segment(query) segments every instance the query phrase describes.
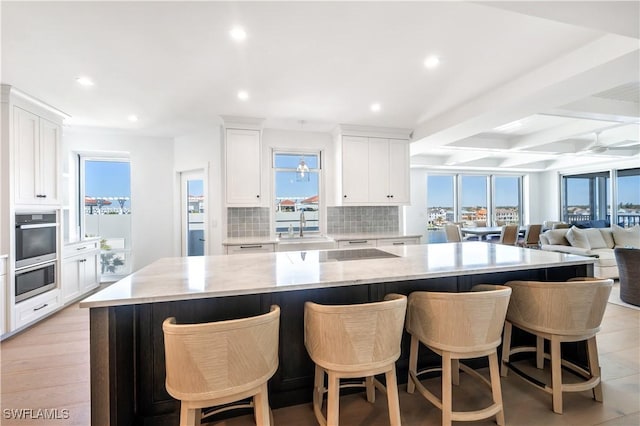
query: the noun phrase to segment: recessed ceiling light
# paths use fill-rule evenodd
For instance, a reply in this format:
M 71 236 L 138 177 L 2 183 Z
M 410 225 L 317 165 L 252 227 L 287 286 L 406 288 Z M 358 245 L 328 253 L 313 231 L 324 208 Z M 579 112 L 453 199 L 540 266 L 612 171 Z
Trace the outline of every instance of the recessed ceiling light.
M 137 116 L 132 114 L 127 117 L 130 122 L 136 122 L 138 121 L 138 117 Z
M 239 91 L 237 95 L 239 99 L 244 101 L 248 99 L 249 97 L 249 95 L 247 91 L 242 90 L 240 91 Z
M 427 57 L 424 62 L 424 66 L 428 69 L 433 69 L 437 67 L 440 63 L 440 58 L 437 56 L 434 55 Z
M 380 103 L 373 103 L 370 107 L 371 111 L 375 112 L 379 112 L 381 110 L 381 106 Z
M 232 39 L 236 41 L 242 41 L 246 39 L 247 35 L 247 34 L 243 27 L 237 26 L 231 29 L 229 33 Z
M 76 78 L 77 83 L 83 86 L 87 87 L 94 86 L 94 82 L 89 78 L 85 76 L 80 76 Z

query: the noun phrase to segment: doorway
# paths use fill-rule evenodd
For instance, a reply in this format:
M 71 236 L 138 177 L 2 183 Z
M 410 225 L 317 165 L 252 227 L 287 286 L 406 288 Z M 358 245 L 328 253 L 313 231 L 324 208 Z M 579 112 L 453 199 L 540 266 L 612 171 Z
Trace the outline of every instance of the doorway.
M 182 256 L 202 256 L 208 253 L 206 242 L 207 233 L 205 224 L 207 223 L 207 213 L 206 209 L 207 203 L 205 186 L 206 186 L 204 170 L 198 170 L 194 171 L 181 172 L 181 214 Z

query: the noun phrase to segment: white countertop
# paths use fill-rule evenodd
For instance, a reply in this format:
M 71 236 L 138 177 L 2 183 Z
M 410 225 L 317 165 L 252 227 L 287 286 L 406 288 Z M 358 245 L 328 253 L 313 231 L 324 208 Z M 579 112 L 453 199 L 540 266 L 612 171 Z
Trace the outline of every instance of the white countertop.
M 510 271 L 572 265 L 593 264 L 593 258 L 539 250 L 534 250 L 482 242 L 466 242 L 385 247 L 381 250 L 395 254 L 400 257 L 390 258 L 336 262 L 319 262 L 320 251 L 261 253 L 232 256 L 226 255 L 199 257 L 163 258 L 153 263 L 82 301 L 80 307 L 101 307 L 262 293 L 343 286 L 349 285 L 466 275 L 491 272 Z

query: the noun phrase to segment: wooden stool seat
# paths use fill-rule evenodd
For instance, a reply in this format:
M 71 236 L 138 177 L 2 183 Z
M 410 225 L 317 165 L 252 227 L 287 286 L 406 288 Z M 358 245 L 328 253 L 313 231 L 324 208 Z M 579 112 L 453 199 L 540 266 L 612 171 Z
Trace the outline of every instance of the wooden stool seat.
M 401 353 L 401 341 L 407 301 L 406 295 L 389 294 L 380 302 L 352 305 L 321 305 L 306 301 L 304 315 L 305 335 L 304 340 L 308 353 L 316 365 L 313 400 L 314 413 L 320 425 L 336 426 L 339 424 L 339 392 L 341 379 L 358 378 L 366 378 L 357 386 L 365 386 L 368 402 L 375 402 L 375 387 L 386 393 L 391 425 L 401 425 L 395 364 Z M 327 414 L 326 419 L 322 412 L 322 402 L 324 393 L 327 393 Z M 386 387 L 373 377 L 378 374 L 385 374 Z M 328 377 L 328 384 L 325 388 L 325 373 Z M 352 387 L 353 383 L 342 387 Z
M 450 425 L 452 421 L 474 421 L 494 416 L 499 425 L 504 425 L 504 416 L 497 353 L 511 291 L 508 287 L 493 285 L 477 285 L 469 292 L 460 293 L 416 292 L 409 294 L 406 327 L 411 339 L 407 392 L 413 393 L 416 389 L 428 400 L 442 411 L 442 425 Z M 457 412 L 452 410 L 452 383 L 458 385 L 460 369 L 483 382 L 492 389 L 493 404 L 485 408 L 474 411 Z M 442 357 L 442 367 L 417 370 L 418 352 L 420 342 Z M 420 382 L 420 375 L 437 370 L 442 372 L 442 400 L 431 392 Z M 459 362 L 460 359 L 478 358 L 482 356 L 489 356 L 490 381 L 475 371 Z
M 275 304 L 268 313 L 254 317 L 199 324 L 176 324 L 175 317 L 167 318 L 163 323 L 166 364 L 166 389 L 170 395 L 181 401 L 180 426 L 200 425 L 202 418 L 202 409 L 221 405 L 252 398 L 251 404 L 236 405 L 230 408 L 253 407 L 257 425 L 268 425 L 272 423 L 268 400 L 267 383 L 278 368 L 278 344 L 280 309 Z M 228 406 L 208 413 L 205 417 L 230 409 Z
M 513 291 L 505 323 L 504 340 L 502 356 L 502 376 L 506 376 L 510 369 L 531 384 L 552 395 L 553 411 L 562 415 L 562 392 L 577 392 L 592 389 L 594 400 L 602 402 L 601 379 L 596 340 L 596 334 L 599 330 L 613 282 L 609 279 L 579 278 L 563 282 L 513 281 L 506 283 Z M 536 366 L 540 369 L 544 368 L 544 358 L 551 359 L 551 385 L 545 384 L 532 378 L 510 362 L 510 355 L 524 352 L 536 352 Z M 561 342 L 575 342 L 587 340 L 587 347 L 589 368 L 586 370 L 561 358 Z M 511 334 L 514 326 L 536 336 L 536 346 L 527 346 L 511 347 Z M 586 378 L 584 382 L 571 384 L 562 383 L 561 368 L 563 366 Z M 550 340 L 550 354 L 544 353 L 544 340 Z

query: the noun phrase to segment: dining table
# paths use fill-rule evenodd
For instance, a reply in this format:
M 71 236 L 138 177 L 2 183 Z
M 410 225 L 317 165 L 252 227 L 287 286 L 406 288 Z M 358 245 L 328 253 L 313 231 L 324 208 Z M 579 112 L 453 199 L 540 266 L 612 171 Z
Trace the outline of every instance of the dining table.
M 461 229 L 463 236 L 470 235 L 477 235 L 479 240 L 487 240 L 488 235 L 501 235 L 502 226 L 491 226 L 489 227 L 465 227 Z M 519 234 L 523 236 L 526 231 L 526 226 L 519 226 Z

